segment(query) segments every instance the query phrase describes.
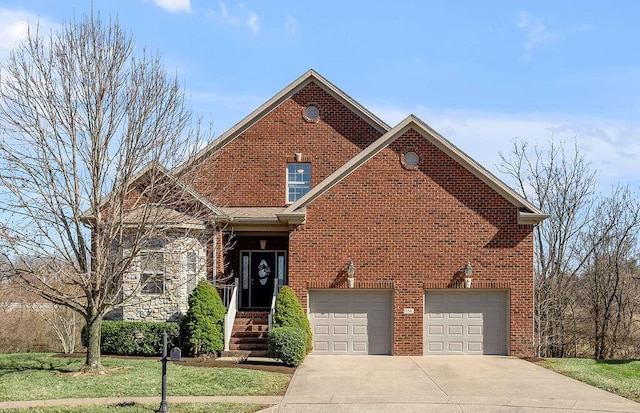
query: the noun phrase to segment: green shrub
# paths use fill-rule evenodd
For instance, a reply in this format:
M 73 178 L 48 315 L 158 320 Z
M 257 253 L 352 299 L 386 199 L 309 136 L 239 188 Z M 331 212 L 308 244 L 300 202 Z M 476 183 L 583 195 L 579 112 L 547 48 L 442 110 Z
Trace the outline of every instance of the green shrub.
M 115 321 L 103 321 L 101 332 L 101 353 L 108 355 L 139 356 L 159 356 L 162 352 L 162 334 L 166 331 L 168 335 L 169 348 L 178 344 L 179 331 L 179 327 L 178 323 L 172 322 L 137 322 Z M 83 345 L 86 345 L 86 325 L 82 332 Z
M 305 334 L 305 347 L 307 355 L 313 349 L 312 334 L 310 323 L 304 311 L 295 294 L 291 288 L 287 286 L 283 286 L 280 290 L 276 298 L 275 308 L 273 322 L 273 327 L 293 327 L 300 328 Z
M 268 334 L 268 348 L 269 356 L 276 359 L 280 359 L 285 365 L 297 367 L 302 363 L 306 355 L 306 336 L 305 331 L 297 327 L 274 327 Z
M 224 328 L 223 330 L 224 317 L 226 310 L 216 289 L 207 280 L 202 280 L 195 288 L 188 299 L 189 308 L 185 316 L 181 319 L 180 326 L 180 335 L 186 347 L 187 352 L 195 356 L 202 354 L 216 354 L 223 350 L 224 346 Z

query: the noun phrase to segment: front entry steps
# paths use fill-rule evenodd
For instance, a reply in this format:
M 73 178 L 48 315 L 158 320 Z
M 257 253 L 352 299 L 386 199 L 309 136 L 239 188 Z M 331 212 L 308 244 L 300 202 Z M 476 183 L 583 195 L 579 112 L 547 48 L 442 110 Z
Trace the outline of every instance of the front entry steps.
M 267 346 L 268 322 L 269 311 L 238 311 L 235 320 L 231 335 L 229 346 L 229 350 L 222 353 L 223 357 L 265 357 L 268 355 Z

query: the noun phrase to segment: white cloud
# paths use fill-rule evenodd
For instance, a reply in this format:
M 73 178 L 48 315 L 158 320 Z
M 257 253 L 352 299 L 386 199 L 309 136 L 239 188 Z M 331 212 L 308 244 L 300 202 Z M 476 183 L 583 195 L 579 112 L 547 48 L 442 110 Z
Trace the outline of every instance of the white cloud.
M 230 10 L 223 2 L 218 2 L 218 10 L 209 10 L 208 15 L 225 24 L 240 27 L 245 27 L 252 31 L 256 35 L 260 29 L 260 17 L 252 10 L 245 10 L 244 4 L 240 3 L 234 10 Z
M 29 26 L 33 29 L 37 26 L 42 35 L 48 35 L 52 29 L 55 29 L 58 25 L 50 21 L 45 18 L 41 18 L 34 14 L 27 11 L 7 9 L 0 9 L 0 60 L 6 60 L 10 50 L 18 45 L 21 41 L 25 39 L 27 35 Z
M 256 13 L 250 10 L 249 15 L 249 16 L 247 20 L 247 26 L 251 29 L 254 34 L 257 34 L 259 30 L 259 19 Z
M 222 21 L 228 24 L 234 25 L 239 25 L 240 21 L 238 18 L 230 16 L 227 8 L 225 4 L 221 2 L 219 2 L 219 6 L 220 10 L 219 14 L 212 12 L 213 15 L 217 15 Z
M 29 13 L 9 10 L 0 10 L 0 49 L 8 50 L 15 46 L 26 37 L 29 23 L 29 21 L 36 22 L 37 18 Z
M 550 139 L 571 141 L 575 138 L 582 152 L 599 174 L 602 186 L 617 183 L 640 186 L 640 123 L 624 120 L 560 114 L 528 113 L 511 114 L 464 110 L 448 111 L 436 111 L 421 106 L 413 109 L 415 114 L 458 147 L 496 175 L 503 178 L 497 171 L 500 160 L 499 153 L 509 154 L 514 138 L 523 139 L 546 148 Z M 368 105 L 371 110 L 392 126 L 395 125 L 413 111 L 395 107 L 379 107 Z
M 296 20 L 293 16 L 289 15 L 285 15 L 285 30 L 288 35 L 292 36 L 296 34 L 298 28 L 298 24 Z
M 588 30 L 592 27 L 588 25 L 573 26 L 568 29 L 551 29 L 539 18 L 528 13 L 524 12 L 520 12 L 517 17 L 516 26 L 524 32 L 526 36 L 525 48 L 525 52 L 522 57 L 522 61 L 530 61 L 534 50 L 542 46 L 551 44 L 562 40 L 570 33 L 580 31 Z
M 190 0 L 153 0 L 156 5 L 170 12 L 191 12 L 191 7 Z
M 560 32 L 549 29 L 541 20 L 524 12 L 518 14 L 517 27 L 523 30 L 526 35 L 526 41 L 525 48 L 527 51 L 531 51 L 538 46 L 554 42 L 559 40 L 563 37 Z

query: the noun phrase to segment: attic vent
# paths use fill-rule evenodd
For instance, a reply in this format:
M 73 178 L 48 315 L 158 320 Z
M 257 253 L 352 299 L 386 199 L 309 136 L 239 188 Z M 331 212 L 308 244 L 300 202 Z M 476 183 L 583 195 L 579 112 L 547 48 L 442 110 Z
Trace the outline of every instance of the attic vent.
M 411 167 L 417 166 L 419 163 L 419 157 L 417 153 L 413 152 L 407 152 L 404 156 L 404 162 L 406 166 Z
M 310 104 L 304 109 L 303 116 L 307 121 L 312 122 L 316 122 L 319 118 L 320 114 L 320 110 L 314 104 Z

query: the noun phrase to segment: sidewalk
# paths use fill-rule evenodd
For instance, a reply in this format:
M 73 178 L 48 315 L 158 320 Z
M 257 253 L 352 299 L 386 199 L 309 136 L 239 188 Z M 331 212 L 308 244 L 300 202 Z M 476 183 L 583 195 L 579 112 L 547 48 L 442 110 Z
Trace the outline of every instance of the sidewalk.
M 127 397 L 117 398 L 112 398 L 63 399 L 22 401 L 0 402 L 0 409 L 15 408 L 26 408 L 56 406 L 78 406 L 101 405 L 108 405 L 128 403 L 153 404 L 159 405 L 161 400 L 160 397 Z M 282 402 L 283 396 L 174 396 L 170 396 L 166 399 L 169 404 L 176 403 L 244 403 L 256 404 L 277 405 Z

